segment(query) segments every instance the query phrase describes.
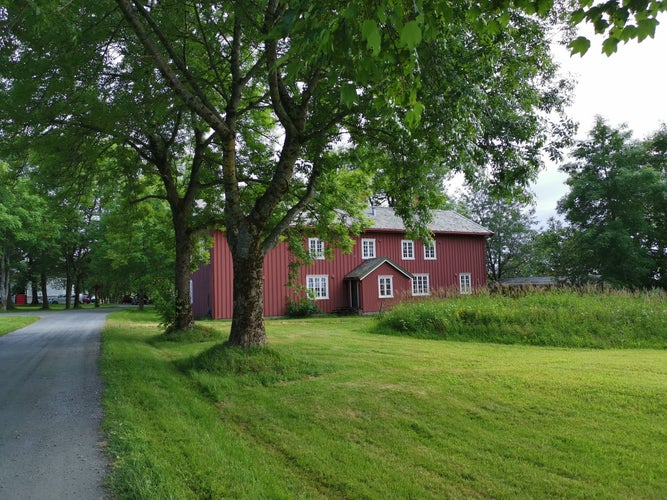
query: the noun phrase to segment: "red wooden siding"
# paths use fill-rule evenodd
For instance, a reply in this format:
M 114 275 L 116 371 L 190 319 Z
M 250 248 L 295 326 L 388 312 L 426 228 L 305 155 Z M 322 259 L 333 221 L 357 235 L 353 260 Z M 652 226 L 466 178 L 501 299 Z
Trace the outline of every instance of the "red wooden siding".
M 332 260 L 317 260 L 299 270 L 298 282 L 305 287 L 307 275 L 328 275 L 329 299 L 315 301 L 318 307 L 323 313 L 350 306 L 350 284 L 344 277 L 363 262 L 360 242 L 362 238 L 374 238 L 376 242 L 376 257 L 386 257 L 412 274 L 428 274 L 431 295 L 440 290 L 459 290 L 459 274 L 469 272 L 473 289 L 486 286 L 486 243 L 484 235 L 443 233 L 435 236 L 436 260 L 424 260 L 424 249 L 422 241 L 414 241 L 414 260 L 403 260 L 401 241 L 405 239 L 402 232 L 375 231 L 369 230 L 357 238 L 351 254 L 344 254 L 336 248 Z M 213 318 L 231 318 L 233 310 L 232 286 L 233 270 L 231 255 L 223 233 L 215 232 L 210 266 L 206 266 L 193 274 L 194 306 L 195 314 L 201 316 L 211 311 Z M 383 265 L 361 281 L 360 290 L 360 306 L 363 312 L 378 312 L 381 304 L 384 310 L 398 299 L 411 295 L 411 281 L 391 266 Z M 269 316 L 285 315 L 287 302 L 291 295 L 291 290 L 286 287 L 291 256 L 286 243 L 281 243 L 264 258 L 264 315 Z M 390 275 L 394 277 L 394 299 L 378 299 L 378 275 Z M 203 305 L 199 302 L 210 297 L 211 302 Z

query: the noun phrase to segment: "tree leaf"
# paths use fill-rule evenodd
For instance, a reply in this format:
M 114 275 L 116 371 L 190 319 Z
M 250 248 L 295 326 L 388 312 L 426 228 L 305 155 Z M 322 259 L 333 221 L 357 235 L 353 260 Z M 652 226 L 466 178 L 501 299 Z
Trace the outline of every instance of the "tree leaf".
M 609 56 L 616 52 L 619 41 L 617 38 L 608 38 L 606 39 L 605 39 L 602 45 L 602 51 L 608 56 Z
M 414 21 L 410 21 L 404 25 L 401 31 L 401 35 L 400 40 L 403 45 L 410 49 L 414 49 L 421 43 L 422 37 L 422 31 L 417 21 L 412 20 Z
M 356 87 L 353 83 L 346 83 L 341 86 L 340 95 L 341 101 L 345 106 L 350 107 L 354 104 L 357 98 Z
M 374 56 L 376 56 L 380 53 L 381 43 L 381 34 L 379 29 L 375 21 L 371 20 L 365 20 L 362 24 L 362 39 L 365 39 L 367 42 L 367 48 L 371 50 Z
M 637 36 L 639 41 L 643 40 L 647 37 L 653 38 L 655 34 L 655 30 L 658 24 L 658 20 L 651 18 L 638 21 L 637 32 Z
M 586 37 L 580 36 L 568 44 L 572 56 L 578 53 L 582 56 L 589 50 L 591 43 Z

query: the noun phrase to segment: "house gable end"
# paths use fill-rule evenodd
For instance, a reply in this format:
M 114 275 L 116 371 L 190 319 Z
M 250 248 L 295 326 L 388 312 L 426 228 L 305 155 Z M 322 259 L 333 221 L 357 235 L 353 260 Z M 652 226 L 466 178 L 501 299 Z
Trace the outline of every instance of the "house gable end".
M 380 267 L 386 264 L 387 265 L 392 267 L 407 278 L 412 279 L 413 275 L 387 257 L 379 257 L 381 258 L 370 259 L 362 263 L 345 276 L 345 280 L 357 280 L 361 281 Z

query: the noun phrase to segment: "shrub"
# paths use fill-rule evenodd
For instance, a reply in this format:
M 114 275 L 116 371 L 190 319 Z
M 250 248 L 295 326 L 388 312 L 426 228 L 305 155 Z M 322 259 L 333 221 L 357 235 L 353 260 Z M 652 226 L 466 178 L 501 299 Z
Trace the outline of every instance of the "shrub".
M 287 306 L 287 317 L 298 318 L 309 317 L 315 314 L 319 314 L 320 312 L 315 303 L 316 302 L 309 298 L 304 298 L 296 300 L 289 300 Z

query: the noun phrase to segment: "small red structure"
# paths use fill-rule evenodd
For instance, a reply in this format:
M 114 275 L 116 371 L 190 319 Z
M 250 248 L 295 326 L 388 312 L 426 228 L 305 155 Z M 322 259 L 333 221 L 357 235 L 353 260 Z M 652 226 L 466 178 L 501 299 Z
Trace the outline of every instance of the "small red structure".
M 486 286 L 486 240 L 493 232 L 452 211 L 433 211 L 433 220 L 429 227 L 435 237 L 432 242 L 406 239 L 403 222 L 390 207 L 371 207 L 367 215 L 375 223 L 357 238 L 351 254 L 344 254 L 338 249 L 333 250 L 333 259 L 324 259 L 324 242 L 316 238 L 308 238 L 304 242 L 314 259 L 312 264 L 301 267 L 298 273 L 297 283 L 306 289 L 320 310 L 326 313 L 347 310 L 369 313 L 385 310 L 399 300 L 411 297 L 429 296 L 442 291 L 468 293 Z M 216 319 L 231 318 L 233 311 L 233 273 L 232 258 L 223 232 L 214 231 L 210 263 L 192 274 L 193 313 L 198 317 L 209 316 Z M 289 264 L 296 259 L 289 251 L 287 243 L 281 242 L 264 258 L 264 315 L 269 316 L 285 316 L 288 301 L 294 297 L 293 289 L 287 288 Z

